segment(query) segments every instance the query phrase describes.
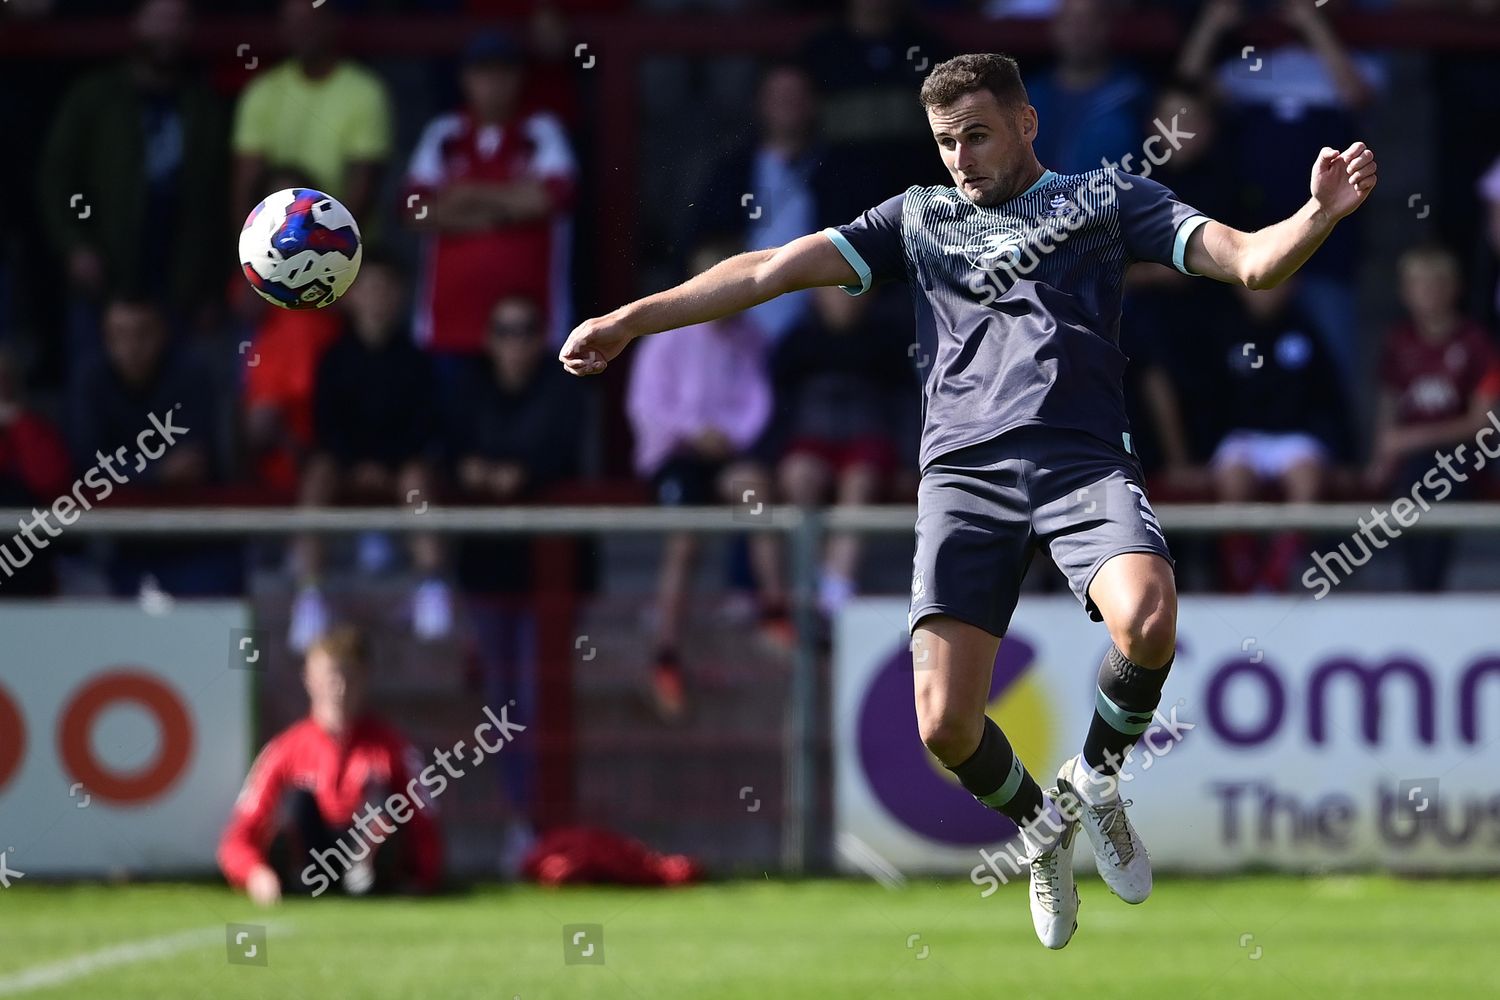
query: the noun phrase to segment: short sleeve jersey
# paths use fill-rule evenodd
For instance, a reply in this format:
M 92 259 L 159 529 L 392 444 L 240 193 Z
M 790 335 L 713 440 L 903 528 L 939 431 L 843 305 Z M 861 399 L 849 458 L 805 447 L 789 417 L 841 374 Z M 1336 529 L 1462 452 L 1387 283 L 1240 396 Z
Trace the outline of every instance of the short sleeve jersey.
M 352 62 L 341 62 L 328 76 L 317 80 L 309 79 L 294 61 L 287 61 L 265 73 L 247 87 L 237 109 L 232 144 L 235 153 L 264 157 L 271 166 L 295 169 L 324 190 L 337 196 L 342 195 L 350 163 L 384 160 L 392 146 L 392 120 L 385 87 L 374 73 Z
M 1015 427 L 1032 424 L 1083 430 L 1132 452 L 1121 383 L 1127 359 L 1118 346 L 1122 290 L 1126 268 L 1137 260 L 1171 265 L 1188 274 L 1184 259 L 1189 236 L 1208 219 L 1153 180 L 1108 168 L 1064 176 L 1047 170 L 1026 192 L 991 208 L 974 204 L 952 187 L 913 187 L 867 211 L 850 224 L 823 230 L 859 276 L 860 284 L 845 289 L 855 295 L 886 281 L 907 281 L 914 300 L 917 338 L 911 350 L 924 382 L 921 467 L 956 449 L 987 441 Z

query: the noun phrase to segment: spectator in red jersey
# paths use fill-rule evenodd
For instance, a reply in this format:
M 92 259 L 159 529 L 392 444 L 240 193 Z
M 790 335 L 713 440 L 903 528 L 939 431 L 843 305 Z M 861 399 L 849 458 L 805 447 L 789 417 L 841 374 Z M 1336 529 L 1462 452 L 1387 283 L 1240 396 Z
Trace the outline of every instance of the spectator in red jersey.
M 44 508 L 69 489 L 70 463 L 66 445 L 59 431 L 46 419 L 28 407 L 23 397 L 19 366 L 9 349 L 0 345 L 0 506 L 25 509 Z M 0 596 L 45 596 L 55 592 L 56 586 L 50 549 L 16 544 L 14 550 L 0 543 Z
M 327 506 L 352 500 L 418 505 L 435 499 L 434 474 L 439 424 L 428 358 L 411 343 L 405 321 L 405 288 L 400 269 L 392 259 L 373 252 L 365 257 L 359 277 L 344 300 L 350 326 L 320 359 L 313 389 L 314 451 L 302 472 L 300 498 L 303 506 Z M 418 639 L 438 639 L 448 634 L 452 624 L 451 593 L 442 578 L 443 549 L 435 535 L 420 533 L 410 536 L 413 565 L 421 580 L 412 600 L 412 625 Z M 290 640 L 293 649 L 302 650 L 327 629 L 330 620 L 319 582 L 324 571 L 324 550 L 319 538 L 309 534 L 298 541 L 298 562 L 303 586 L 293 607 Z M 363 548 L 385 549 L 378 535 Z M 367 561 L 378 565 L 387 561 L 382 553 Z
M 771 475 L 753 450 L 770 422 L 772 399 L 763 331 L 745 316 L 739 315 L 684 328 L 673 338 L 646 338 L 631 370 L 626 406 L 635 436 L 636 473 L 651 481 L 661 505 L 710 505 L 728 501 L 749 524 L 770 506 Z M 697 536 L 685 532 L 667 537 L 658 590 L 656 649 L 652 676 L 653 692 L 659 712 L 667 719 L 681 718 L 686 708 L 679 645 L 697 547 Z M 763 628 L 771 637 L 787 643 L 790 627 L 781 575 L 778 538 L 767 532 L 752 535 L 750 550 Z M 695 251 L 692 270 L 697 274 L 724 258 L 727 247 L 710 243 Z
M 1486 330 L 1459 312 L 1460 270 L 1456 257 L 1444 248 L 1421 247 L 1406 251 L 1398 261 L 1400 295 L 1409 318 L 1394 327 L 1387 338 L 1379 370 L 1381 384 L 1374 448 L 1366 479 L 1372 487 L 1406 495 L 1436 464 L 1435 455 L 1466 441 L 1472 451 L 1476 433 L 1489 423 L 1489 411 L 1500 398 L 1500 355 Z M 1404 557 L 1409 587 L 1420 592 L 1442 589 L 1452 554 L 1452 536 L 1437 534 L 1414 534 L 1397 540 Z M 1461 496 L 1473 493 L 1473 476 L 1464 482 L 1453 477 L 1453 492 Z
M 567 255 L 569 216 L 575 173 L 574 157 L 560 122 L 548 112 L 520 113 L 517 107 L 523 81 L 522 48 L 510 37 L 496 32 L 477 35 L 465 50 L 462 82 L 467 106 L 462 110 L 441 115 L 427 125 L 413 153 L 407 174 L 409 217 L 429 234 L 415 329 L 418 342 L 437 355 L 449 358 L 482 354 L 491 311 L 496 299 L 518 294 L 544 305 L 551 342 L 560 343 L 569 328 Z M 444 375 L 456 371 L 447 363 Z
M 441 793 L 448 780 L 423 765 L 421 755 L 390 725 L 364 710 L 369 654 L 360 632 L 344 625 L 323 636 L 308 652 L 303 677 L 309 700 L 309 716 L 273 738 L 256 758 L 220 842 L 216 857 L 227 881 L 262 906 L 276 903 L 284 892 L 322 892 L 335 882 L 349 895 L 395 890 L 432 891 L 438 887 L 442 872 L 442 844 L 428 790 Z

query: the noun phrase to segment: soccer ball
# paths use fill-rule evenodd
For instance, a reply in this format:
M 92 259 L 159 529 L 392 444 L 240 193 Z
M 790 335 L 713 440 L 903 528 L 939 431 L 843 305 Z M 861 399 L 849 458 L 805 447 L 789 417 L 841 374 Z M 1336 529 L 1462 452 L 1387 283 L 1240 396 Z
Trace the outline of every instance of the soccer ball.
M 258 294 L 276 306 L 291 309 L 323 308 L 337 300 L 353 283 L 363 257 L 360 233 L 352 214 L 340 202 L 325 193 L 307 188 L 289 188 L 267 196 L 249 213 L 239 238 L 239 255 L 245 277 Z

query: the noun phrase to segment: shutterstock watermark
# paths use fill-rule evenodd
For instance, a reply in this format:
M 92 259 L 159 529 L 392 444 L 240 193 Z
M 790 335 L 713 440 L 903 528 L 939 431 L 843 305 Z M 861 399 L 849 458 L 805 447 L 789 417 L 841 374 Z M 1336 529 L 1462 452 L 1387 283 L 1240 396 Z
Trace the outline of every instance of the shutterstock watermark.
M 468 740 L 460 740 L 449 750 L 433 749 L 436 763 L 430 764 L 408 782 L 405 788 L 394 792 L 382 803 L 366 804 L 363 812 L 357 814 L 348 833 L 350 845 L 341 836 L 331 848 L 310 851 L 314 862 L 302 870 L 300 878 L 316 898 L 346 874 L 367 862 L 373 851 L 414 816 L 417 810 L 425 810 L 447 789 L 449 779 L 457 780 L 467 773 L 463 767 L 454 767 L 453 758 L 462 760 Z M 499 752 L 528 726 L 508 720 L 508 706 L 502 707 L 498 716 L 486 705 L 482 710 L 487 719 L 472 732 L 473 752 L 468 764 L 476 768 L 488 756 Z M 484 734 L 499 731 L 492 741 L 486 741 Z M 394 821 L 394 825 L 381 815 L 382 811 Z
M 1313 552 L 1312 565 L 1302 576 L 1302 584 L 1310 590 L 1315 590 L 1314 599 L 1319 600 L 1371 559 L 1374 549 L 1383 549 L 1393 540 L 1401 536 L 1404 528 L 1412 527 L 1432 505 L 1445 499 L 1453 492 L 1454 484 L 1466 482 L 1469 476 L 1454 465 L 1468 465 L 1469 445 L 1461 443 L 1454 446 L 1451 453 L 1439 450 L 1433 453 L 1435 463 L 1411 488 L 1408 496 L 1397 497 L 1386 509 L 1370 508 L 1371 524 L 1361 517 L 1351 540 L 1357 542 L 1362 554 L 1357 558 L 1348 543 L 1342 542 L 1330 553 Z M 1490 459 L 1500 459 L 1500 420 L 1493 410 L 1486 413 L 1489 423 L 1474 434 L 1474 472 L 1482 471 Z M 1384 537 L 1379 539 L 1373 530 L 1377 525 Z M 1399 523 L 1395 527 L 1386 522 L 1389 516 Z
M 1165 757 L 1183 739 L 1183 734 L 1196 728 L 1196 724 L 1178 718 L 1179 701 L 1164 718 L 1159 709 L 1153 713 L 1155 723 L 1143 733 L 1139 742 L 1122 756 L 1112 751 L 1106 751 L 1105 768 L 1115 773 L 1102 783 L 1101 793 L 1108 799 L 1119 795 L 1119 786 L 1134 780 L 1133 769 L 1139 759 L 1140 772 L 1149 771 L 1157 759 Z M 980 898 L 987 898 L 1013 877 L 1029 871 L 1031 860 L 1025 853 L 1025 840 L 1018 835 L 994 852 L 980 848 L 981 862 L 970 871 L 971 882 L 982 889 Z M 1043 812 L 1035 821 L 1037 833 L 1045 831 L 1047 841 L 1056 840 L 1081 805 L 1066 795 L 1058 802 L 1058 814 Z M 1142 748 L 1144 752 L 1138 756 L 1136 751 Z
M 148 464 L 161 458 L 190 428 L 174 425 L 172 419 L 179 404 L 162 417 L 148 413 L 151 425 L 136 437 L 134 454 L 127 456 L 128 448 L 123 445 L 110 454 L 95 452 L 97 463 L 76 480 L 70 490 L 61 495 L 45 510 L 32 509 L 30 518 L 18 520 L 18 532 L 7 542 L 0 543 L 0 570 L 7 579 L 31 563 L 37 551 L 48 547 L 51 540 L 60 536 L 62 529 L 71 526 L 86 512 L 112 495 L 116 488 L 129 482 L 129 475 L 142 473 Z M 160 438 L 160 444 L 147 446 L 153 436 Z M 38 537 L 37 530 L 45 531 L 45 537 Z
M 1101 158 L 1101 165 L 1108 173 L 1095 173 L 1070 194 L 1055 194 L 1043 221 L 1027 231 L 991 234 L 981 246 L 950 248 L 968 253 L 975 268 L 968 280 L 969 290 L 980 297 L 980 304 L 989 305 L 1015 278 L 1031 273 L 1043 259 L 1098 214 L 1114 204 L 1120 191 L 1133 189 L 1130 177 L 1148 178 L 1155 166 L 1163 165 L 1197 133 L 1180 127 L 1179 120 L 1185 109 L 1166 123 L 1159 118 L 1153 120 L 1157 130 L 1143 142 L 1138 170 L 1131 165 L 1136 155 L 1128 153 L 1116 161 Z

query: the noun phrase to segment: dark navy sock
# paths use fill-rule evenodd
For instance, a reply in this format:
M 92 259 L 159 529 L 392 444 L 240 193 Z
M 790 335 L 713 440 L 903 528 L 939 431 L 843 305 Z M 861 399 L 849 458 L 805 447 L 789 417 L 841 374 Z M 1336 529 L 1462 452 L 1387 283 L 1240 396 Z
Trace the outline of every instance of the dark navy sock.
M 1083 761 L 1096 772 L 1109 776 L 1117 775 L 1124 757 L 1152 721 L 1152 714 L 1160 702 L 1162 689 L 1173 661 L 1158 669 L 1149 669 L 1132 662 L 1112 644 L 1100 668 L 1095 709 L 1083 749 Z
M 1019 825 L 1026 825 L 1040 813 L 1043 803 L 1042 791 L 1015 754 L 1007 739 L 993 720 L 987 718 L 978 748 L 967 760 L 951 768 L 963 786 L 983 804 L 1009 817 Z

